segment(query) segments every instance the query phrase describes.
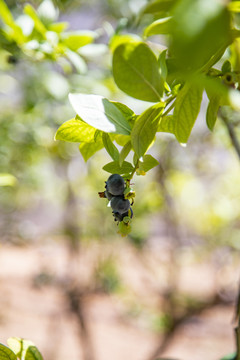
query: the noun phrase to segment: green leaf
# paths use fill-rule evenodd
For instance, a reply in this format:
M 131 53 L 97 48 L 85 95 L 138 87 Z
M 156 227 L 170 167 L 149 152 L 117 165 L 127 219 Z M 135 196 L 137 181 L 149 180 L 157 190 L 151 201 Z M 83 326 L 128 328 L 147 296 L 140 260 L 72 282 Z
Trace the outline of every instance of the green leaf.
M 114 135 L 114 139 L 118 145 L 123 146 L 129 141 L 130 137 L 129 135 Z
M 86 143 L 82 142 L 79 146 L 79 150 L 83 157 L 85 161 L 85 162 L 98 151 L 102 149 L 104 147 L 102 141 L 98 141 L 96 142 L 90 143 Z
M 173 115 L 169 115 L 160 118 L 160 122 L 159 122 L 157 131 L 160 132 L 165 132 L 169 133 L 174 134 L 174 122 Z
M 77 116 L 75 117 L 77 118 L 69 120 L 60 126 L 55 135 L 55 140 L 61 140 L 71 142 L 87 142 L 87 143 L 96 141 L 94 139 L 94 138 L 96 130 L 95 128 L 89 125 L 83 121 Z
M 25 360 L 43 360 L 43 358 L 40 352 L 39 351 L 36 346 L 29 346 L 26 351 L 26 353 L 24 359 Z
M 9 346 L 14 352 L 18 358 L 21 358 L 21 360 L 43 360 L 43 358 L 41 354 L 37 348 L 34 344 L 34 343 L 28 340 L 23 339 L 15 337 L 11 337 L 13 338 L 9 338 L 7 342 Z
M 112 52 L 120 45 L 124 43 L 127 43 L 132 42 L 141 41 L 141 39 L 138 35 L 134 34 L 114 34 L 110 40 L 109 45 L 110 49 Z
M 173 116 L 174 128 L 174 133 L 177 139 L 181 143 L 186 143 L 189 137 L 194 124 L 197 118 L 199 112 L 202 99 L 203 88 L 195 84 L 186 83 L 183 88 L 179 92 L 176 100 L 175 105 Z
M 17 360 L 17 356 L 15 355 L 13 351 L 6 346 L 0 343 L 0 360 Z
M 156 1 L 151 1 L 147 3 L 147 4 L 142 11 L 143 14 L 153 14 L 165 12 L 169 12 L 176 1 L 177 0 L 154 0 Z
M 123 221 L 121 221 L 118 226 L 119 226 L 119 228 L 118 233 L 122 235 L 123 236 L 127 236 L 131 231 L 131 226 L 129 222 L 127 223 L 126 223 Z
M 125 118 L 129 121 L 135 116 L 135 114 L 133 110 L 132 110 L 126 105 L 122 103 L 114 101 L 109 101 L 113 104 L 122 112 Z
M 120 167 L 119 162 L 115 161 L 109 163 L 104 166 L 103 165 L 103 170 L 104 170 L 110 173 L 116 173 L 121 175 L 122 174 L 126 174 L 131 173 L 134 169 L 131 163 L 124 161 Z
M 64 33 L 61 34 L 61 40 L 64 44 L 66 46 L 71 50 L 73 51 L 77 51 L 79 48 L 88 44 L 92 43 L 97 36 L 97 34 L 95 32 L 91 31 L 75 31 L 69 32 L 71 31 Z
M 144 155 L 154 138 L 158 128 L 158 124 L 163 110 L 166 103 L 159 103 L 149 108 L 140 115 L 137 119 L 132 130 L 131 137 L 132 145 L 135 152 L 139 158 Z
M 221 68 L 222 73 L 225 73 L 223 74 L 230 72 L 231 72 L 232 69 L 231 64 L 229 60 L 226 60 L 223 64 Z
M 0 173 L 0 186 L 12 186 L 16 185 L 17 181 L 16 177 L 13 176 L 13 175 L 5 173 Z
M 166 62 L 166 56 L 167 50 L 165 50 L 161 52 L 158 58 L 158 60 L 159 70 L 161 75 L 164 80 L 165 81 L 167 77 L 168 72 Z
M 148 26 L 144 31 L 144 36 L 147 37 L 154 35 L 163 34 L 168 34 L 170 33 L 171 25 L 171 17 L 165 17 L 167 18 L 162 18 L 155 21 Z
M 234 12 L 240 12 L 240 1 L 233 1 L 228 3 L 228 7 L 229 11 Z
M 118 134 L 129 135 L 131 130 L 131 128 L 128 122 L 121 111 L 112 103 L 104 97 L 98 95 L 78 94 L 69 94 L 69 99 L 72 106 L 76 112 L 85 122 L 94 127 L 105 132 Z
M 155 102 L 160 101 L 164 87 L 164 82 L 160 75 L 157 60 L 154 54 L 146 44 L 141 42 L 130 43 L 126 43 L 119 46 L 115 49 L 113 56 L 113 73 L 114 79 L 118 87 L 127 94 L 135 98 L 146 101 Z
M 170 52 L 175 59 L 177 68 L 185 73 L 189 73 L 189 71 L 199 69 L 205 65 L 220 49 L 225 48 L 232 42 L 231 33 L 230 16 L 224 3 L 218 0 L 179 0 L 174 8 L 171 34 L 172 38 L 170 49 Z
M 24 37 L 21 27 L 16 24 L 12 15 L 11 12 L 6 4 L 3 0 L 0 0 L 0 18 L 2 19 L 3 23 L 10 27 L 11 29 L 10 35 L 16 42 L 20 43 L 24 42 Z
M 68 22 L 56 22 L 58 23 L 53 23 L 49 25 L 49 28 L 48 26 L 49 31 L 54 31 L 52 32 L 60 33 L 67 29 L 68 25 Z
M 143 161 L 139 161 L 139 170 L 142 171 L 147 172 L 156 166 L 159 165 L 159 162 L 152 156 L 148 154 L 142 157 Z
M 120 153 L 119 159 L 119 163 L 121 167 L 123 163 L 123 162 L 131 150 L 132 146 L 131 140 L 129 140 L 123 147 Z
M 29 4 L 27 4 L 24 8 L 24 13 L 31 17 L 34 22 L 35 29 L 44 37 L 45 39 L 47 30 L 46 28 L 42 21 L 40 19 L 37 13 L 33 7 Z
M 217 95 L 211 97 L 208 106 L 206 116 L 206 120 L 209 130 L 213 131 L 217 118 L 218 112 L 220 105 L 221 97 L 220 97 Z
M 103 144 L 108 153 L 114 161 L 119 161 L 119 152 L 115 145 L 113 143 L 110 137 L 107 133 L 102 133 L 102 138 Z

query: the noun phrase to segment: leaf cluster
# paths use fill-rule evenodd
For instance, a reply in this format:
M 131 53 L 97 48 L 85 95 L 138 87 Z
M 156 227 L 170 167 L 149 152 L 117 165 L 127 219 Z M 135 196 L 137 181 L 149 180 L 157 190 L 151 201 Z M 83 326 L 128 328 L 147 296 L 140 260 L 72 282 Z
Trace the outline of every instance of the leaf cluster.
M 8 342 L 8 347 L 2 344 L 0 344 L 0 360 L 15 360 L 19 359 L 24 360 L 43 360 L 43 358 L 41 354 L 37 348 L 31 341 L 15 337 L 13 337 L 8 339 L 7 344 Z

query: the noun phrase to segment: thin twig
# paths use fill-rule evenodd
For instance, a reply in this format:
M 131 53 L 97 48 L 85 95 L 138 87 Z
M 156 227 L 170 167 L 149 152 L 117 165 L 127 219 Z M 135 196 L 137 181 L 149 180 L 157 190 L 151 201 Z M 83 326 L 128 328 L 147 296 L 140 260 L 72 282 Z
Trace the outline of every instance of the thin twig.
M 234 125 L 230 122 L 226 115 L 220 109 L 219 114 L 220 116 L 227 128 L 229 136 L 231 140 L 233 146 L 236 151 L 239 158 L 240 161 L 240 144 L 237 137 L 236 133 L 234 129 Z

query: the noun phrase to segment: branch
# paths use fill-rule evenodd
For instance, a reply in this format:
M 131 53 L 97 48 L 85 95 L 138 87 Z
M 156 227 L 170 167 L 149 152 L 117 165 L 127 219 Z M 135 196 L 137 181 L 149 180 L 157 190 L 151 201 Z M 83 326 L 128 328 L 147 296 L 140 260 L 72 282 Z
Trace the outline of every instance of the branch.
M 229 136 L 231 140 L 233 146 L 236 151 L 239 158 L 240 161 L 240 144 L 237 137 L 236 133 L 234 129 L 234 125 L 230 122 L 229 121 L 228 117 L 224 114 L 222 110 L 220 110 L 219 113 L 220 116 L 227 128 Z

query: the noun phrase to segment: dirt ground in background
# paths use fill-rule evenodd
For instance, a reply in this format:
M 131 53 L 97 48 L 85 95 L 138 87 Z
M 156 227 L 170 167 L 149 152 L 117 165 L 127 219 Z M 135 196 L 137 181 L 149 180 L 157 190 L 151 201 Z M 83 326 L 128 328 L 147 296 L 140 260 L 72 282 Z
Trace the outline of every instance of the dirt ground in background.
M 69 312 L 68 306 L 60 289 L 54 286 L 36 287 L 33 283 L 33 277 L 46 271 L 58 276 L 66 277 L 69 257 L 63 246 L 54 244 L 35 247 L 18 247 L 1 245 L 0 251 L 0 342 L 5 344 L 8 338 L 14 336 L 30 339 L 37 345 L 46 360 L 82 360 L 83 358 L 76 319 Z M 96 360 L 148 360 L 153 351 L 161 342 L 161 336 L 151 331 L 146 326 L 122 319 L 121 314 L 121 304 L 117 297 L 98 294 L 90 296 L 84 304 L 86 313 L 89 320 L 89 327 Z M 162 356 L 183 360 L 217 360 L 234 350 L 233 322 L 233 306 L 217 306 L 203 312 L 200 316 L 193 317 L 179 329 Z M 202 265 L 189 271 L 185 269 L 180 278 L 183 287 L 195 287 L 196 293 L 201 292 L 201 287 L 210 289 L 215 278 L 207 266 Z M 126 275 L 142 292 L 143 296 L 148 296 L 146 289 L 146 279 L 137 272 L 127 270 L 127 263 L 132 268 L 134 255 L 129 252 L 123 261 Z M 85 261 L 79 267 L 79 276 L 88 278 L 84 271 L 87 267 L 89 259 L 87 255 Z M 196 283 L 197 278 L 203 280 Z

